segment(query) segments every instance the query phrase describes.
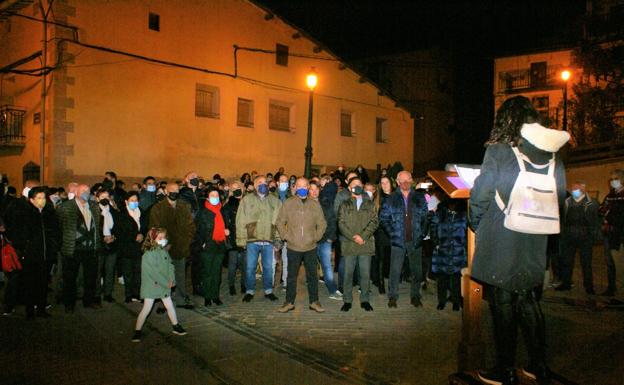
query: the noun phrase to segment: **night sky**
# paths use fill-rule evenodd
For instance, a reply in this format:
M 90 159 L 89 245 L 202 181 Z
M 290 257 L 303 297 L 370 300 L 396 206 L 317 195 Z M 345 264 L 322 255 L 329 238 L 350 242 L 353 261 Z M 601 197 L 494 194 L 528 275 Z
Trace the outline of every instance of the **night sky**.
M 455 65 L 455 113 L 458 135 L 462 136 L 462 147 L 457 149 L 459 161 L 479 163 L 483 153 L 483 143 L 487 137 L 492 124 L 493 112 L 492 82 L 493 76 L 493 57 L 556 46 L 571 46 L 581 38 L 581 18 L 585 10 L 585 0 L 487 0 L 455 1 L 329 0 L 257 0 L 262 4 L 318 40 L 346 61 L 438 46 L 450 50 L 457 59 Z

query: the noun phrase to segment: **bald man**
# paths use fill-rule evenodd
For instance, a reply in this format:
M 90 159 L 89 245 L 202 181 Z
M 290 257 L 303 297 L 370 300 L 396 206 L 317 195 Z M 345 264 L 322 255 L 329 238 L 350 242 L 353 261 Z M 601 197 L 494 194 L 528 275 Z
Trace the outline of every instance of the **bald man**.
M 73 313 L 76 299 L 76 280 L 81 264 L 83 269 L 83 283 L 84 287 L 83 304 L 85 308 L 100 308 L 101 306 L 95 296 L 98 261 L 98 254 L 103 245 L 101 226 L 101 214 L 99 206 L 94 202 L 90 200 L 90 187 L 84 184 L 77 185 L 75 199 L 64 202 L 58 209 L 58 213 L 62 231 L 61 251 L 63 275 L 63 300 L 66 313 Z
M 400 277 L 404 259 L 408 258 L 411 280 L 411 304 L 416 307 L 422 307 L 420 288 L 423 279 L 422 264 L 422 241 L 427 232 L 428 226 L 427 215 L 428 209 L 424 194 L 414 190 L 412 175 L 407 171 L 401 171 L 397 176 L 398 189 L 386 198 L 380 212 L 380 224 L 391 237 L 391 255 L 390 274 L 388 295 L 389 299 L 388 306 L 392 308 L 397 308 L 398 293 Z

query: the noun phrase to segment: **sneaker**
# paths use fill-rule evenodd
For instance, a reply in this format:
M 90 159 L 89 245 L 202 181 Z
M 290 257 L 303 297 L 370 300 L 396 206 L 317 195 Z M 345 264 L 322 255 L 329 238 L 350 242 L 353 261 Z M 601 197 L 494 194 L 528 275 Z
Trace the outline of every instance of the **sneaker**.
M 5 316 L 9 316 L 13 314 L 14 313 L 14 309 L 4 309 L 2 315 Z
M 329 298 L 329 299 L 336 300 L 342 300 L 343 298 L 342 294 L 338 291 L 336 291 L 336 292 L 330 295 Z
M 132 302 L 141 302 L 141 300 L 139 298 L 133 297 L 131 299 Z
M 235 286 L 230 286 L 229 289 L 229 293 L 232 297 L 233 296 L 237 294 L 236 291 Z
M 142 334 L 141 330 L 135 330 L 135 331 L 131 340 L 133 342 L 140 342 L 141 340 Z
M 351 303 L 344 303 L 340 310 L 343 312 L 348 312 L 351 308 L 352 307 Z
M 245 294 L 242 300 L 244 302 L 251 302 L 251 300 L 252 300 L 254 296 L 252 294 L 246 293 L 248 294 Z
M 290 311 L 295 309 L 295 305 L 291 303 L 285 302 L 279 309 L 278 307 L 278 312 L 282 313 L 286 313 Z
M 478 378 L 485 384 L 494 385 L 514 385 L 518 383 L 518 379 L 515 370 L 511 369 L 505 370 L 495 369 L 490 370 L 479 370 L 477 373 Z
M 321 313 L 325 312 L 325 309 L 323 309 L 320 303 L 321 302 L 316 301 L 318 302 L 314 302 L 309 305 L 309 309 L 312 310 L 316 311 L 317 313 Z
M 125 283 L 124 279 L 121 275 L 118 279 L 118 281 L 120 285 L 124 285 Z
M 172 331 L 174 334 L 182 336 L 187 334 L 186 330 L 179 324 L 175 324 L 177 325 L 173 325 L 173 329 Z
M 362 302 L 361 304 L 361 308 L 368 312 L 373 311 L 373 307 L 371 306 L 369 302 Z
M 268 293 L 270 294 L 265 294 L 265 298 L 266 298 L 272 301 L 277 301 L 278 299 L 279 298 L 272 293 Z
M 549 368 L 545 365 L 541 365 L 537 367 L 526 367 L 522 368 L 522 374 L 534 381 L 537 381 L 538 384 L 549 383 L 551 376 L 551 372 Z

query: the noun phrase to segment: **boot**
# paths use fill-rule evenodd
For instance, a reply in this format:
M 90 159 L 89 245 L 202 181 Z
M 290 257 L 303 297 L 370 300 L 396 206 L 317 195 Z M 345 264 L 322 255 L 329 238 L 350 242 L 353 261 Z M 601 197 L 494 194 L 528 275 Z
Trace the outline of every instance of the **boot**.
M 533 291 L 524 291 L 519 293 L 518 303 L 519 319 L 520 327 L 524 336 L 529 358 L 529 366 L 524 370 L 525 374 L 535 380 L 540 384 L 548 383 L 549 379 L 549 371 L 546 365 L 545 350 L 546 352 L 545 335 L 545 326 L 544 317 L 539 303 L 536 299 Z

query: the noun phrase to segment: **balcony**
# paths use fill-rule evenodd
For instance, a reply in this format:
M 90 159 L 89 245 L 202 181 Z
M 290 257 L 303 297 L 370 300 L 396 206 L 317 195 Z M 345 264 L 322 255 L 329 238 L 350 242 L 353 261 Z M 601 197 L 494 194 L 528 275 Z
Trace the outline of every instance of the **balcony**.
M 24 110 L 9 106 L 2 106 L 0 109 L 0 147 L 6 148 L 9 147 L 25 147 L 26 138 L 24 134 L 23 127 L 24 116 L 26 111 Z
M 516 93 L 533 90 L 553 89 L 562 87 L 561 81 L 559 77 L 559 74 L 563 67 L 560 64 L 555 66 L 546 66 L 545 70 L 535 69 L 529 68 L 518 70 L 502 72 L 498 73 L 498 85 L 497 89 L 499 93 Z

